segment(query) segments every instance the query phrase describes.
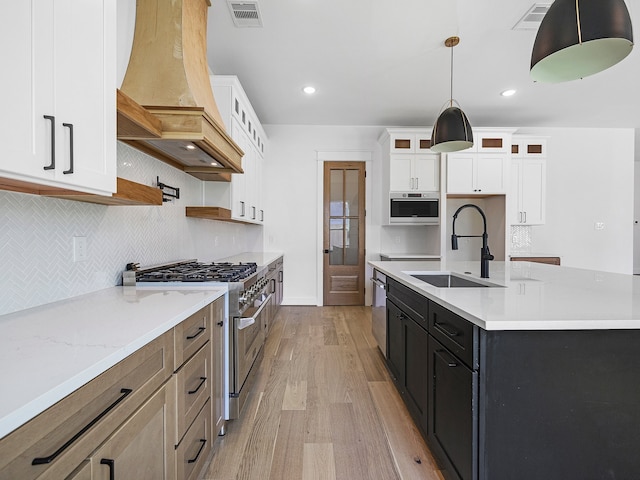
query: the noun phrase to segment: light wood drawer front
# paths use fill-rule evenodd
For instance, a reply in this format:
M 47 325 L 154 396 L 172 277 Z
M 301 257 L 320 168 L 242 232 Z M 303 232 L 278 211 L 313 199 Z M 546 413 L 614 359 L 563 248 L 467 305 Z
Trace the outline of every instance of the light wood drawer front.
M 204 345 L 183 367 L 179 369 L 176 375 L 177 379 L 176 397 L 177 411 L 176 418 L 177 424 L 176 435 L 176 446 L 193 421 L 204 404 L 210 396 L 211 390 L 211 371 L 210 367 L 211 355 L 211 342 Z
M 213 439 L 211 436 L 211 409 L 209 403 L 207 403 L 200 411 L 196 419 L 189 429 L 181 442 L 176 449 L 176 458 L 177 480 L 195 480 L 202 469 L 205 462 L 211 451 Z
M 46 478 L 58 479 L 65 478 L 77 467 L 129 416 L 157 389 L 171 376 L 173 363 L 173 331 L 170 331 L 148 344 L 54 405 L 0 441 L 0 480 L 33 480 L 46 472 Z M 34 459 L 44 459 L 35 461 L 45 463 L 33 465 Z
M 182 364 L 200 349 L 210 338 L 210 328 L 211 306 L 208 305 L 186 319 L 174 328 L 175 336 L 175 347 L 174 370 L 178 370 Z

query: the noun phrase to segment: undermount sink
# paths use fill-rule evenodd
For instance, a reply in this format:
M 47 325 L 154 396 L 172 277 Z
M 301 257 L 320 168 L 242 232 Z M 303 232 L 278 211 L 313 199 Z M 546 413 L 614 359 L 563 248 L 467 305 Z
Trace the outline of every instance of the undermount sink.
M 494 284 L 474 279 L 470 279 L 458 274 L 447 272 L 403 272 L 417 279 L 439 288 L 460 288 L 491 287 L 501 287 L 501 285 Z

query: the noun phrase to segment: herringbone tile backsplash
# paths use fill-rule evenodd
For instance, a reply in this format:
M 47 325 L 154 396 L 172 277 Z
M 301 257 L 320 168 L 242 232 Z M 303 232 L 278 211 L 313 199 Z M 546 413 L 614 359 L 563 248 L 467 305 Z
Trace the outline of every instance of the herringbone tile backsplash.
M 258 248 L 262 242 L 262 227 L 187 218 L 185 212 L 186 205 L 202 205 L 202 183 L 197 179 L 124 145 L 118 143 L 118 175 L 146 185 L 155 185 L 158 175 L 163 183 L 180 188 L 180 199 L 155 207 L 130 207 L 106 206 L 0 191 L 0 315 L 71 297 L 121 284 L 121 273 L 127 263 L 135 261 L 143 265 L 151 265 L 179 259 L 196 258 L 203 260 L 213 260 Z M 87 240 L 87 261 L 73 262 L 72 242 L 74 236 L 84 236 Z

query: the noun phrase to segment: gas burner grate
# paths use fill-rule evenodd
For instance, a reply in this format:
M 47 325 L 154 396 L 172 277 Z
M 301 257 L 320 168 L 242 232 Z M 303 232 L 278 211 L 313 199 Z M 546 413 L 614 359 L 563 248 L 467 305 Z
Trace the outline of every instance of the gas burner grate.
M 212 263 L 190 262 L 185 264 L 177 265 L 165 268 L 161 266 L 156 270 L 141 272 L 137 277 L 136 282 L 235 282 L 240 281 L 250 276 L 257 271 L 257 263 L 242 263 L 234 264 L 226 262 L 216 263 Z

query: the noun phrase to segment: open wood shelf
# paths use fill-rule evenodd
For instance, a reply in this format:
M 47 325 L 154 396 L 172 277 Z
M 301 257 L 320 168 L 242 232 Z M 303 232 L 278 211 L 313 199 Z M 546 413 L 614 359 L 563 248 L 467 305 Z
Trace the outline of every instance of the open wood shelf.
M 162 197 L 162 191 L 158 188 L 145 185 L 134 182 L 118 177 L 117 180 L 117 191 L 111 196 L 94 195 L 81 192 L 71 191 L 62 191 L 58 193 L 48 193 L 44 196 L 105 205 L 118 206 L 158 206 L 163 204 Z
M 189 217 L 206 219 L 251 225 L 256 225 L 255 223 L 247 222 L 231 218 L 231 210 L 220 207 L 200 206 L 186 206 L 186 216 Z

